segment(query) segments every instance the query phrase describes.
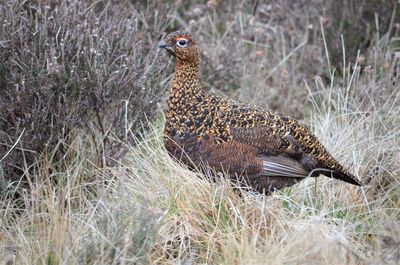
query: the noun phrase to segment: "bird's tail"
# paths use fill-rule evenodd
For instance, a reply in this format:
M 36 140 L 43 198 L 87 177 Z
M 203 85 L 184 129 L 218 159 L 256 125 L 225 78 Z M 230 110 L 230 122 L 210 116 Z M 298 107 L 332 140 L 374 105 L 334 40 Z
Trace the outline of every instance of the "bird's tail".
M 355 176 L 350 173 L 346 172 L 346 173 L 336 171 L 323 168 L 316 168 L 310 172 L 311 175 L 320 174 L 322 174 L 328 177 L 329 177 L 341 180 L 348 183 L 358 186 L 362 186 L 362 184 Z

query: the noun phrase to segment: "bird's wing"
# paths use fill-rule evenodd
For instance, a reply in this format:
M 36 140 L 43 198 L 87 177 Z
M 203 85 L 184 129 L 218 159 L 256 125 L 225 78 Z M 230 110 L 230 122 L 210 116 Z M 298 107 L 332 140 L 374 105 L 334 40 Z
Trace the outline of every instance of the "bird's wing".
M 250 128 L 241 127 L 231 128 L 230 131 L 234 140 L 241 143 L 257 148 L 259 151 L 259 156 L 263 163 L 263 171 L 266 176 L 301 177 L 314 176 L 318 174 L 322 174 L 331 177 L 356 185 L 362 185 L 359 181 L 339 164 L 305 126 L 303 138 L 297 139 L 292 135 L 279 132 L 274 132 L 269 126 L 255 126 Z M 314 148 L 314 152 L 305 152 L 307 147 Z
M 299 162 L 294 159 L 290 158 L 286 156 L 278 155 L 280 156 L 259 156 L 258 158 L 262 160 L 263 164 L 263 175 L 273 177 L 281 177 L 300 178 L 304 178 L 309 176 L 310 172 L 303 167 Z
M 233 140 L 257 148 L 261 154 L 270 155 L 274 156 L 279 155 L 295 156 L 301 154 L 302 150 L 300 146 L 294 138 L 290 135 L 283 135 L 274 132 L 272 128 L 268 126 L 261 126 L 257 125 L 251 128 L 241 127 L 231 127 L 230 130 Z
M 263 166 L 263 175 L 269 176 L 284 177 L 303 178 L 308 176 L 310 172 L 300 162 L 301 152 L 302 152 L 300 147 L 298 151 L 294 149 L 298 148 L 296 141 L 289 136 L 289 146 L 283 137 L 277 134 L 273 134 L 271 129 L 265 126 L 257 126 L 250 128 L 231 128 L 231 133 L 234 141 L 251 146 L 259 150 L 258 159 L 262 160 Z

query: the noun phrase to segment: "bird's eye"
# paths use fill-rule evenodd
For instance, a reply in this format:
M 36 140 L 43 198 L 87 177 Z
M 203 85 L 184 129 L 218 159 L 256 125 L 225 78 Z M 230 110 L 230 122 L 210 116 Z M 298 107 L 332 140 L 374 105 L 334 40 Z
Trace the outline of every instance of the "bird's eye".
M 176 45 L 183 48 L 187 46 L 188 42 L 186 39 L 180 39 L 182 40 L 178 40 L 176 43 Z

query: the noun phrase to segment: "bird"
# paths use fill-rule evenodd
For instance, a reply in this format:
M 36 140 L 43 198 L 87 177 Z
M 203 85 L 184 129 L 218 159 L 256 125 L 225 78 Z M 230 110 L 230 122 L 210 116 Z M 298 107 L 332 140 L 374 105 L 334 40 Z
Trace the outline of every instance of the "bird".
M 214 171 L 227 173 L 232 181 L 237 181 L 240 185 L 265 194 L 293 185 L 309 177 L 317 177 L 322 174 L 361 187 L 361 182 L 335 159 L 315 136 L 310 129 L 295 119 L 278 112 L 265 110 L 233 99 L 216 96 L 204 90 L 199 81 L 200 52 L 199 44 L 190 32 L 176 31 L 168 34 L 158 42 L 158 48 L 164 49 L 175 58 L 175 69 L 169 85 L 169 93 L 164 131 L 164 144 L 170 156 L 192 168 L 208 168 Z

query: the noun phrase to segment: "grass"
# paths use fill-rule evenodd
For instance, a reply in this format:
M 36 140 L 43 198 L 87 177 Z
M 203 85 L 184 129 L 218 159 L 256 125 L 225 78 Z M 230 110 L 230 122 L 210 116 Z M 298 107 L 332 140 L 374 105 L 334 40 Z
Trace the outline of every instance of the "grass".
M 199 37 L 204 52 L 203 83 L 214 93 L 229 95 L 266 107 L 276 107 L 282 111 L 304 119 L 333 155 L 361 179 L 366 186 L 360 188 L 324 177 L 306 180 L 297 185 L 274 193 L 268 197 L 238 188 L 221 176 L 217 176 L 215 182 L 208 181 L 210 176 L 189 170 L 169 157 L 162 142 L 163 112 L 159 111 L 158 118 L 148 130 L 130 144 L 120 141 L 128 151 L 124 158 L 115 162 L 113 167 L 102 167 L 98 160 L 98 147 L 93 142 L 102 143 L 106 135 L 82 129 L 73 129 L 65 139 L 66 147 L 61 164 L 55 163 L 52 152 L 46 153 L 32 165 L 27 165 L 22 169 L 28 183 L 19 189 L 19 181 L 11 183 L 0 181 L 2 193 L 0 199 L 0 264 L 275 264 L 398 264 L 400 260 L 400 114 L 400 62 L 398 36 L 384 36 L 371 44 L 371 51 L 364 55 L 364 60 L 349 61 L 344 55 L 342 70 L 326 63 L 329 53 L 323 42 L 302 44 L 302 38 L 285 39 L 285 26 L 263 21 L 261 17 L 255 27 L 268 28 L 270 33 L 257 33 L 253 39 L 245 37 L 251 33 L 251 20 L 244 10 L 219 17 L 217 11 L 211 11 L 203 16 L 193 15 L 197 23 L 188 25 Z M 325 53 L 308 56 L 313 47 Z M 178 9 L 170 25 L 180 22 Z M 293 25 L 296 20 L 289 15 L 285 23 Z M 167 74 L 163 73 L 161 85 L 166 85 Z M 302 35 L 298 28 L 294 35 Z M 274 47 L 262 46 L 267 42 Z M 235 58 L 243 58 L 239 64 Z

